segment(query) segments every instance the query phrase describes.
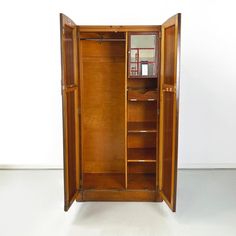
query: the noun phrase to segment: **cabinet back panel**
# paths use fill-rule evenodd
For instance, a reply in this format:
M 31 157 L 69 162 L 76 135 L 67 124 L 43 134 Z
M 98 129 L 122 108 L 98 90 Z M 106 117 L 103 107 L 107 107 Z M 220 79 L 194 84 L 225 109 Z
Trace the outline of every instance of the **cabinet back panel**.
M 156 163 L 146 163 L 140 162 L 142 163 L 129 163 L 128 166 L 128 173 L 131 174 L 144 173 L 148 173 L 155 174 L 156 170 Z
M 124 172 L 125 164 L 124 157 L 125 159 L 125 42 L 107 42 L 85 41 L 81 41 L 82 57 L 82 89 L 84 98 L 82 102 L 82 147 L 83 169 L 83 173 L 119 173 Z
M 139 121 L 144 121 L 142 122 L 148 121 L 152 121 L 156 122 L 157 118 L 156 109 L 157 111 L 157 103 L 155 102 L 134 102 L 130 101 L 132 102 L 128 102 L 128 121 L 138 122 Z
M 138 78 L 139 79 L 131 78 L 133 79 L 128 79 L 127 84 L 128 87 L 135 88 L 147 88 L 151 89 L 150 88 L 154 89 L 157 88 L 157 79 Z
M 156 146 L 157 141 L 156 140 L 156 133 L 129 133 L 128 136 L 127 142 L 128 148 L 155 148 Z
M 123 32 L 80 32 L 80 38 L 85 38 L 96 39 L 100 38 L 107 39 L 107 38 L 109 39 L 113 38 L 118 39 L 125 39 L 125 33 Z

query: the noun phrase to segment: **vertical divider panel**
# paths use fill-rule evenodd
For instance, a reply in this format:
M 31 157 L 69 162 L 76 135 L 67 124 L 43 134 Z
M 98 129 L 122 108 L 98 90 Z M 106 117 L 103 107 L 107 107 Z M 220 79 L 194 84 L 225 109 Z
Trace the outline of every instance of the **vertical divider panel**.
M 80 142 L 81 146 L 80 153 L 80 162 L 81 176 L 81 180 L 80 184 L 82 189 L 83 189 L 83 182 L 84 164 L 84 156 L 83 152 L 84 144 L 83 132 L 84 134 L 83 127 L 83 120 L 84 108 L 83 103 L 84 99 L 83 82 L 83 48 L 82 43 L 83 43 L 80 39 L 80 28 L 78 27 L 77 29 L 79 33 L 78 34 L 78 51 L 79 59 L 78 63 L 79 69 L 79 75 L 80 85 L 79 89 L 80 93 L 80 102 L 79 100 L 80 106 L 80 112 L 79 110 L 80 116 Z
M 157 70 L 158 75 L 157 80 L 157 98 L 158 96 L 157 103 L 157 126 L 156 143 L 156 191 L 159 191 L 159 154 L 159 145 L 160 127 L 160 85 L 161 67 L 160 69 L 161 63 L 161 36 L 162 34 L 161 29 L 158 33 L 157 48 L 158 52 L 157 61 L 158 70 Z
M 79 129 L 79 107 L 79 89 L 76 89 L 74 98 L 75 108 L 75 128 L 75 132 L 77 139 L 77 141 L 75 145 L 76 157 L 76 168 L 80 169 L 80 162 L 79 157 L 80 159 L 79 151 L 80 153 L 80 149 L 79 142 L 80 144 Z M 75 29 L 73 32 L 73 45 L 74 43 L 73 50 L 74 64 L 75 64 L 74 68 L 75 82 L 75 86 L 79 88 L 79 79 L 78 62 L 78 58 L 77 35 L 77 33 L 78 35 L 76 26 Z M 80 171 L 76 171 L 76 184 L 78 190 L 80 187 Z M 78 128 L 76 128 L 77 126 Z
M 128 165 L 127 158 L 127 134 L 128 136 L 127 127 L 127 122 L 128 122 L 127 118 L 128 114 L 127 99 L 127 88 L 128 64 L 128 32 L 126 32 L 125 39 L 126 37 L 125 46 L 125 189 L 127 189 L 128 179 L 128 168 L 127 163 Z

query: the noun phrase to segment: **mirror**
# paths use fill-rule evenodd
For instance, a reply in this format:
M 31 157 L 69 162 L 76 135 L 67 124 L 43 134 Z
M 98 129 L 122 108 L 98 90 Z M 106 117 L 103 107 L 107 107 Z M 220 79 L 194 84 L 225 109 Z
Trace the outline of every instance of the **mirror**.
M 129 54 L 130 52 L 129 63 L 129 76 L 132 77 L 153 77 L 157 76 L 157 46 L 156 48 L 157 42 L 157 34 L 153 34 L 149 33 L 151 34 L 131 34 L 130 37 Z

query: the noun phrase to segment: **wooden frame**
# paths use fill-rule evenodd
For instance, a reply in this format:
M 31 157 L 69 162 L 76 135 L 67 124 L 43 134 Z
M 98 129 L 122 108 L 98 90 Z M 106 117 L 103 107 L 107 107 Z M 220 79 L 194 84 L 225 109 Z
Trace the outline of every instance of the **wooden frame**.
M 80 162 L 79 160 L 80 156 L 79 154 L 80 150 L 79 146 L 80 141 L 79 136 L 79 116 L 77 116 L 79 107 L 79 91 L 78 87 L 79 77 L 78 68 L 77 37 L 77 30 L 76 26 L 73 21 L 66 16 L 60 13 L 61 31 L 61 48 L 62 56 L 61 54 L 62 62 L 62 78 L 61 83 L 62 87 L 63 107 L 63 134 L 64 138 L 63 142 L 64 148 L 64 181 L 65 189 L 64 193 L 65 197 L 65 206 L 64 208 L 66 212 L 77 197 L 79 191 L 80 183 Z M 67 53 L 66 42 L 67 40 L 65 35 L 67 30 L 71 30 L 72 36 L 72 46 L 71 59 L 73 62 L 73 75 L 67 71 L 71 69 L 67 68 Z M 71 141 L 69 137 L 71 132 L 69 126 L 69 125 L 73 119 L 74 124 L 70 124 L 75 127 L 74 139 L 75 141 L 74 151 L 74 155 L 70 150 L 69 143 Z M 71 179 L 70 174 L 70 163 L 72 160 L 75 164 L 75 180 Z M 71 105 L 73 107 L 74 118 L 69 116 L 68 115 L 68 108 L 69 110 Z M 74 101 L 72 101 L 72 104 L 69 103 L 69 94 L 73 94 Z M 71 76 L 73 77 L 73 83 L 67 83 L 67 79 Z M 72 188 L 71 182 L 76 182 Z M 71 196 L 71 191 L 73 191 L 73 195 Z
M 61 28 L 62 78 L 64 159 L 65 211 L 69 209 L 74 200 L 81 201 L 160 201 L 165 200 L 169 207 L 174 211 L 176 210 L 176 184 L 177 162 L 178 122 L 178 105 L 179 95 L 178 91 L 179 85 L 178 80 L 179 54 L 180 14 L 175 15 L 162 25 L 138 26 L 79 26 L 63 14 L 60 14 Z M 100 65 L 104 68 L 105 63 L 109 63 L 109 70 L 100 71 L 96 78 L 103 83 L 105 94 L 95 94 L 95 99 L 102 105 L 103 101 L 98 99 L 107 96 L 112 99 L 110 91 L 114 92 L 114 96 L 123 96 L 121 107 L 120 104 L 121 100 L 113 100 L 120 103 L 113 105 L 117 108 L 123 109 L 122 116 L 124 134 L 122 144 L 119 148 L 115 143 L 113 154 L 106 138 L 114 136 L 113 129 L 118 123 L 109 123 L 108 129 L 104 129 L 104 134 L 100 134 L 100 145 L 104 145 L 109 158 L 106 163 L 102 163 L 102 153 L 98 155 L 100 159 L 95 156 L 88 157 L 84 148 L 88 143 L 88 139 L 95 143 L 94 139 L 85 138 L 88 131 L 84 127 L 90 122 L 97 122 L 95 118 L 84 115 L 93 108 L 96 103 L 87 103 L 87 94 L 93 90 L 87 88 L 94 85 L 94 79 L 88 84 L 87 77 L 88 70 L 95 61 L 97 69 Z M 148 77 L 129 76 L 129 55 L 130 35 L 135 34 L 157 34 L 156 50 L 156 60 L 161 66 L 157 65 L 157 74 L 154 78 Z M 165 159 L 164 152 L 165 139 L 164 126 L 164 112 L 163 93 L 175 94 L 175 99 L 173 105 L 173 133 L 171 151 L 171 185 L 169 185 L 171 195 L 166 194 L 164 182 L 167 178 L 164 163 Z M 164 71 L 165 39 L 164 30 L 172 25 L 176 26 L 174 52 L 174 76 L 176 83 L 172 85 L 164 82 L 165 77 Z M 66 26 L 72 32 L 73 52 L 67 55 L 64 44 L 64 31 Z M 103 81 L 106 74 L 106 80 L 118 78 L 123 80 L 119 93 L 111 87 L 109 81 Z M 94 38 L 94 33 L 105 32 L 109 39 L 101 40 Z M 99 115 L 104 116 L 98 131 L 103 132 L 102 127 L 108 125 L 103 121 L 110 122 L 101 111 Z M 66 84 L 64 79 L 73 75 L 74 83 Z M 68 67 L 69 72 L 67 73 L 67 63 L 74 63 L 73 70 Z M 67 101 L 69 93 L 73 93 L 74 100 Z M 90 36 L 86 44 L 81 39 L 86 35 Z M 117 74 L 116 65 L 120 67 L 123 75 Z M 144 119 L 139 123 L 129 123 L 133 118 L 135 122 Z M 98 167 L 93 160 L 101 162 Z M 122 152 L 123 158 L 115 155 Z M 70 147 L 74 147 L 74 152 L 69 151 Z M 126 91 L 133 86 L 135 90 Z M 112 108 L 112 103 L 106 104 Z M 102 170 L 108 170 L 111 172 L 102 172 Z M 148 89 L 143 93 L 141 89 Z M 113 38 L 116 33 L 119 37 Z M 71 130 L 74 125 L 74 134 Z M 74 114 L 73 120 L 70 115 Z M 133 117 L 130 121 L 129 115 Z M 116 172 L 123 169 L 123 172 Z M 105 106 L 104 111 L 108 111 Z M 119 164 L 122 159 L 123 164 Z M 89 130 L 93 132 L 94 128 Z M 96 86 L 100 86 L 97 82 Z
M 128 69 L 128 53 L 127 55 L 128 49 L 128 34 L 126 31 L 125 36 L 126 41 L 125 46 L 125 78 L 125 91 L 126 89 L 127 91 L 127 87 Z M 128 150 L 127 143 L 127 135 L 125 135 L 125 189 L 127 189 L 128 185 L 128 170 L 127 153 L 127 148 Z M 127 134 L 128 131 L 127 126 L 127 119 L 128 121 L 127 112 L 128 108 L 127 99 L 128 96 L 126 91 L 125 92 L 125 133 Z
M 161 49 L 162 47 L 161 60 L 162 64 L 161 65 L 161 79 L 160 92 L 161 100 L 160 98 L 161 103 L 160 104 L 161 108 L 160 113 L 160 140 L 159 163 L 159 189 L 161 196 L 172 210 L 175 211 L 176 209 L 176 205 L 177 171 L 178 149 L 178 120 L 179 108 L 178 110 L 179 104 L 179 70 L 180 48 L 180 14 L 177 14 L 165 22 L 162 27 L 162 44 Z M 173 124 L 172 143 L 172 147 L 171 162 L 172 160 L 171 169 L 171 181 L 170 192 L 171 194 L 170 199 L 165 195 L 163 184 L 165 176 L 163 169 L 163 164 L 164 154 L 163 150 L 164 140 L 164 106 L 165 108 L 164 99 L 164 93 L 170 93 L 174 95 L 173 114 Z M 173 48 L 174 46 L 174 67 L 173 84 L 165 84 L 165 59 L 164 57 L 166 48 L 165 47 L 165 30 L 172 26 L 175 27 L 174 43 Z
M 155 31 L 153 32 L 162 30 L 160 25 L 156 25 L 150 26 L 152 25 L 146 26 L 141 25 L 133 26 L 97 26 L 90 26 L 82 25 L 84 26 L 79 26 L 80 28 L 80 32 L 136 32 Z

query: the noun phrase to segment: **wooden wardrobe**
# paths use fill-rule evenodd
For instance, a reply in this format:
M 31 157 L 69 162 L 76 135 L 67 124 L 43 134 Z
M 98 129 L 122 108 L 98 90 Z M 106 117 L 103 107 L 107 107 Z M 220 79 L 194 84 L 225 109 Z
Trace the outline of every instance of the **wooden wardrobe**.
M 180 23 L 181 13 L 169 18 L 163 25 L 137 26 L 84 26 L 77 25 L 65 15 L 60 14 L 61 33 L 62 85 L 63 128 L 64 148 L 64 174 L 65 212 L 69 209 L 74 200 L 81 201 L 154 201 L 158 202 L 165 201 L 172 211 L 176 211 L 177 156 L 178 150 L 179 57 L 180 43 Z

